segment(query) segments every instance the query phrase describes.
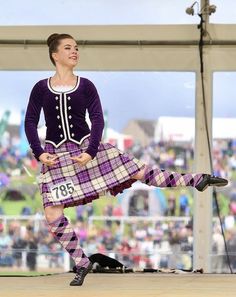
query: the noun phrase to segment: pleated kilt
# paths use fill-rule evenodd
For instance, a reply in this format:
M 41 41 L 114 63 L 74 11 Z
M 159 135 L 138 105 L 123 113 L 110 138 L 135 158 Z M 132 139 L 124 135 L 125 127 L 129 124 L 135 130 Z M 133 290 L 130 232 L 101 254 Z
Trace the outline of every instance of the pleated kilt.
M 38 183 L 41 194 L 43 198 L 43 204 L 44 208 L 54 205 L 64 205 L 65 208 L 73 206 L 86 204 L 104 195 L 108 192 L 114 196 L 121 192 L 125 189 L 130 187 L 136 180 L 130 178 L 146 165 L 127 153 L 124 153 L 108 143 L 100 143 L 97 155 L 94 159 L 88 162 L 85 166 L 80 166 L 76 161 L 69 159 L 86 151 L 89 144 L 89 138 L 86 138 L 81 145 L 71 142 L 64 143 L 59 148 L 55 148 L 52 144 L 46 143 L 45 147 L 45 151 L 51 154 L 56 154 L 58 157 L 58 164 L 51 166 L 42 164 L 40 174 L 38 178 Z

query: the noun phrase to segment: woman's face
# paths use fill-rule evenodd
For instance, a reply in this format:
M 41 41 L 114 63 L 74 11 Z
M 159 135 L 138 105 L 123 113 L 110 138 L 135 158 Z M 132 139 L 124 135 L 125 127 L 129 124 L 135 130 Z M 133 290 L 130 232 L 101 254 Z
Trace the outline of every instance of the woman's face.
M 70 39 L 69 38 L 61 40 L 56 52 L 52 54 L 53 57 L 56 64 L 59 64 L 64 66 L 68 66 L 72 68 L 76 66 L 78 62 L 79 57 L 78 48 L 76 41 L 74 39 Z

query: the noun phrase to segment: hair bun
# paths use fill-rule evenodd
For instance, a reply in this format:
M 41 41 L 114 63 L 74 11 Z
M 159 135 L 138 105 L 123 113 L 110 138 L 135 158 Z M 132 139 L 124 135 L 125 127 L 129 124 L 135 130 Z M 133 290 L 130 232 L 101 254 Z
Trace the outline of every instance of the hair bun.
M 57 37 L 61 34 L 55 33 L 51 34 L 47 39 L 47 44 L 49 48 L 51 44 L 53 42 L 54 42 L 55 39 L 57 39 Z

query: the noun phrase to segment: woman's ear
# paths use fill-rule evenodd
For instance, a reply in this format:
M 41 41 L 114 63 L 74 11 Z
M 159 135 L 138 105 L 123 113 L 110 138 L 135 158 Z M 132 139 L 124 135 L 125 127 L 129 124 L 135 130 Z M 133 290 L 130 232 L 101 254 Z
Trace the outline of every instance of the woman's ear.
M 56 62 L 58 58 L 58 56 L 56 52 L 54 52 L 53 54 L 52 52 L 52 57 L 54 60 Z

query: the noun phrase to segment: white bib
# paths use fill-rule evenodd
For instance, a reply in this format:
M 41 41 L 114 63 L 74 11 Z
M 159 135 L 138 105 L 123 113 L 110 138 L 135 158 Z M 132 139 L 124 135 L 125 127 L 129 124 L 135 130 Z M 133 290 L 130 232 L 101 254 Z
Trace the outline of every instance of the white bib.
M 53 201 L 55 202 L 58 201 L 62 201 L 68 198 L 72 195 L 75 190 L 75 188 L 74 184 L 72 180 L 66 180 L 66 181 L 56 184 L 51 187 L 50 186 L 51 196 L 52 199 L 48 199 Z

